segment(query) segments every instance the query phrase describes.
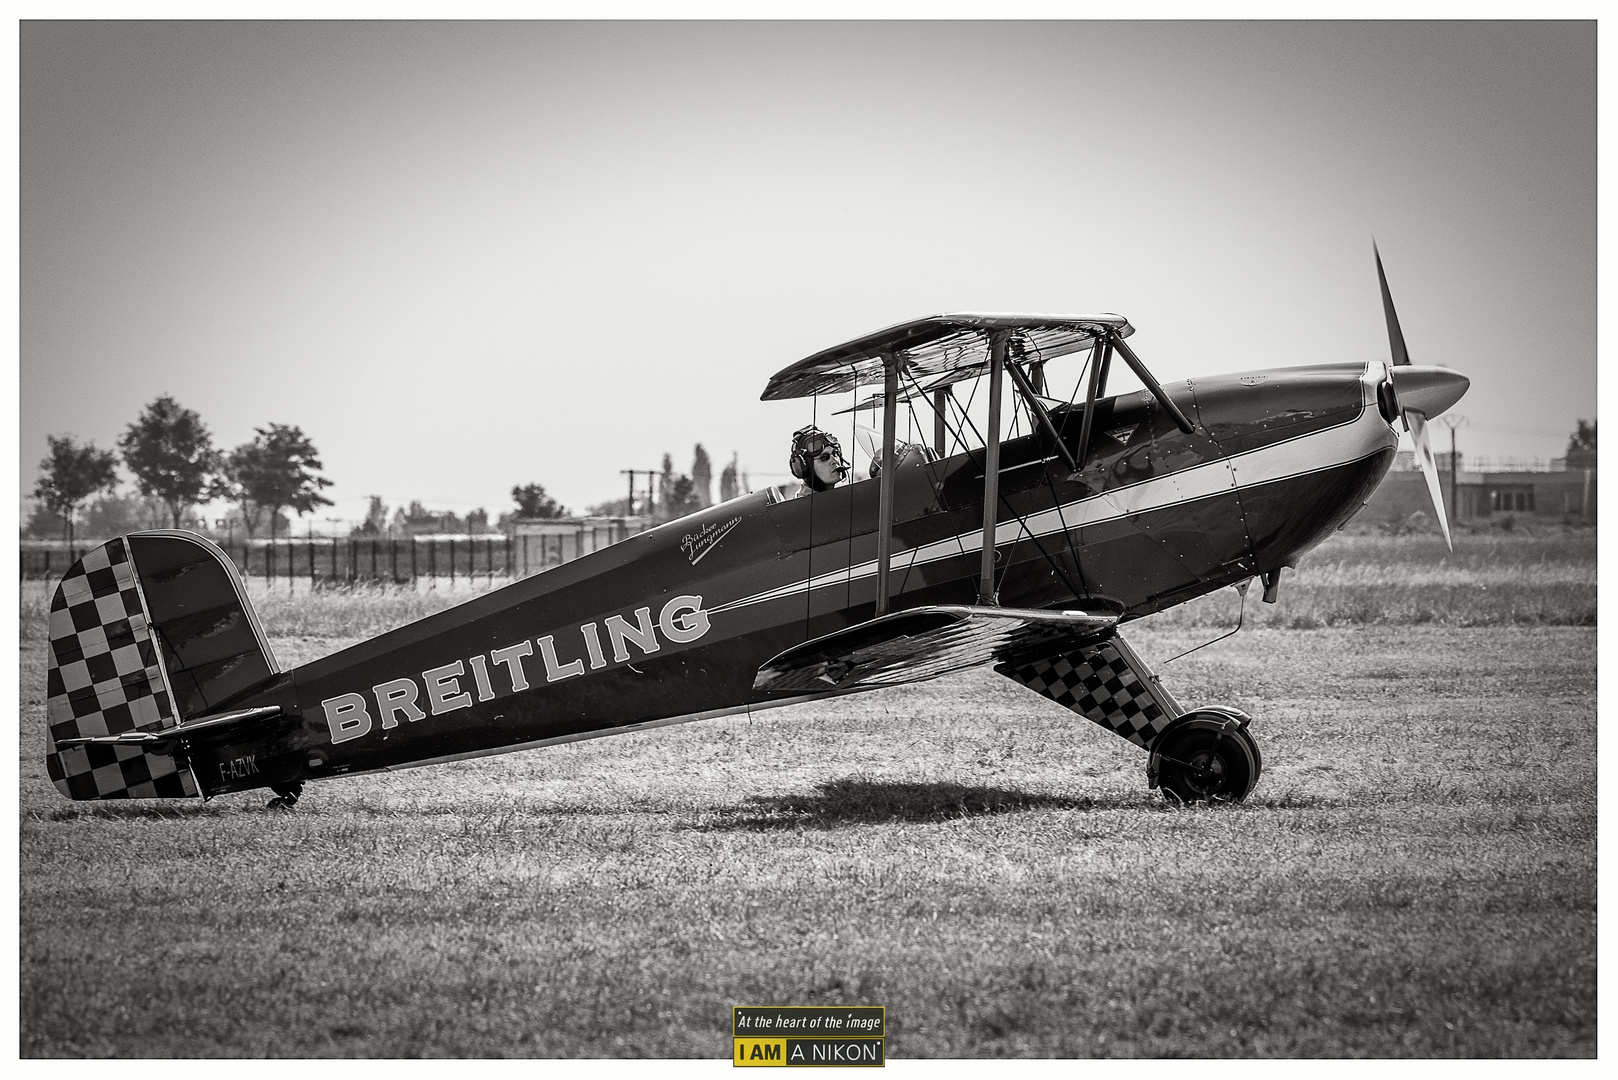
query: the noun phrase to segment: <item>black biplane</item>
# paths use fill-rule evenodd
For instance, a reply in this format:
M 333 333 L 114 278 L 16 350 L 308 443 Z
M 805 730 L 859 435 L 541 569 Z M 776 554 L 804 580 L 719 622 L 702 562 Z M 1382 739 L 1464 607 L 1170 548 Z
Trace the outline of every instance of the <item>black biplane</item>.
M 1469 381 L 1451 370 L 1411 365 L 1377 256 L 1393 362 L 1300 366 L 1159 384 L 1127 342 L 1134 329 L 1122 316 L 947 314 L 903 323 L 816 354 L 775 374 L 764 401 L 883 387 L 868 404 L 883 415 L 875 476 L 806 495 L 780 487 L 732 499 L 290 671 L 279 668 L 232 562 L 206 538 L 176 530 L 129 534 L 92 549 L 63 579 L 51 602 L 47 762 L 50 779 L 71 799 L 211 796 L 267 786 L 289 807 L 307 781 L 489 755 L 893 686 L 984 664 L 1143 748 L 1149 784 L 1182 801 L 1241 800 L 1254 788 L 1262 763 L 1245 714 L 1231 707 L 1182 707 L 1123 638 L 1124 623 L 1255 577 L 1273 602 L 1284 570 L 1362 507 L 1394 459 L 1400 418 L 1414 438 L 1440 523 L 1446 521 L 1423 423 L 1459 400 Z M 1084 354 L 1083 401 L 1044 397 L 1044 365 L 1068 354 Z M 896 410 L 920 405 L 934 414 L 933 445 L 899 445 Z M 981 438 L 954 393 L 966 380 L 986 380 L 988 416 Z M 1145 389 L 1108 396 L 1109 370 L 1125 363 Z M 1028 432 L 1002 437 L 1007 382 Z

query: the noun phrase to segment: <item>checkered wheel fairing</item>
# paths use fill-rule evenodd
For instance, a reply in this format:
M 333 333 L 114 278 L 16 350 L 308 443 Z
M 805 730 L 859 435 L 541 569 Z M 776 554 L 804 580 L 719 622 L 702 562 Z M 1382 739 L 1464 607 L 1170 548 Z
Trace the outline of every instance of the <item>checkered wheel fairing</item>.
M 1144 748 L 1149 748 L 1170 722 L 1183 713 L 1183 709 L 1122 637 L 1115 635 L 1105 640 L 1048 657 L 997 666 L 997 671 Z
M 158 731 L 178 723 L 125 540 L 117 538 L 89 552 L 66 573 L 53 596 L 49 621 L 49 658 L 47 678 L 47 773 L 61 793 L 75 800 L 196 797 L 199 792 L 189 769 L 171 754 L 156 754 L 137 746 L 95 744 L 60 746 L 62 740 L 114 735 L 131 731 Z

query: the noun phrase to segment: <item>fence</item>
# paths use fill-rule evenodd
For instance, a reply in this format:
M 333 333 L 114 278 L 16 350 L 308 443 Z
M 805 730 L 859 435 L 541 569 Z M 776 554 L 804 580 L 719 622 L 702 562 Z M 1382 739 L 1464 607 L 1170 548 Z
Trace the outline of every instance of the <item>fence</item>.
M 457 580 L 515 576 L 518 546 L 510 536 L 299 539 L 220 544 L 243 575 L 271 580 L 297 579 L 330 584 L 369 583 L 407 584 L 421 578 Z M 68 545 L 64 542 L 23 541 L 20 554 L 22 580 L 59 577 L 99 540 Z M 559 542 L 524 552 L 524 575 L 560 564 L 569 555 Z

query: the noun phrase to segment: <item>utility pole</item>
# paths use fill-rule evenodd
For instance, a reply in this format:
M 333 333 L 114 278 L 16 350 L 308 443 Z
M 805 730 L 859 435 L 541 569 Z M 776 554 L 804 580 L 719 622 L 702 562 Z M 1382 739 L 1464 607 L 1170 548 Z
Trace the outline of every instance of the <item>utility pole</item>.
M 621 475 L 628 475 L 628 501 L 626 507 L 626 516 L 634 516 L 634 507 L 636 495 L 635 484 L 635 478 L 639 475 L 644 475 L 648 477 L 647 498 L 647 508 L 649 514 L 652 507 L 652 491 L 653 479 L 657 474 L 657 470 L 640 470 L 629 469 L 625 470 L 619 470 Z
M 1458 485 L 1457 481 L 1458 463 L 1458 456 L 1456 448 L 1456 429 L 1468 422 L 1468 417 L 1452 414 L 1445 414 L 1439 418 L 1450 430 L 1451 440 L 1450 475 L 1451 483 L 1450 504 L 1450 520 L 1454 522 L 1458 521 Z

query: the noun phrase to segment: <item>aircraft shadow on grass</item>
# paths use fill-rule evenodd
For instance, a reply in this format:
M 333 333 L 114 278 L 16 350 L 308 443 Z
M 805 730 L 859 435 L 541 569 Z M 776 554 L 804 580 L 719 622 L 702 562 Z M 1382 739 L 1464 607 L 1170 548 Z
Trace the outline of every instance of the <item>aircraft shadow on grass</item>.
M 129 801 L 59 807 L 42 813 L 35 811 L 32 816 L 37 820 L 56 822 L 89 819 L 128 821 L 173 821 L 223 817 L 232 808 L 219 804 L 205 805 L 163 804 Z
M 800 828 L 831 829 L 853 825 L 905 822 L 941 822 L 954 819 L 1046 810 L 1092 812 L 1116 810 L 1167 813 L 1191 809 L 1129 793 L 1088 796 L 1057 795 L 953 782 L 905 782 L 845 778 L 819 783 L 813 793 L 747 797 L 745 805 L 706 813 L 692 828 L 698 831 L 763 831 Z M 131 801 L 56 808 L 32 815 L 38 820 L 60 822 L 84 819 L 135 821 L 170 821 L 225 817 L 236 809 L 220 805 L 165 805 Z M 1249 809 L 1285 810 L 1343 805 L 1345 801 L 1310 793 L 1291 792 L 1247 803 Z M 608 815 L 617 811 L 590 805 L 546 806 L 504 810 L 534 817 Z M 350 808 L 349 815 L 360 817 L 396 817 L 397 809 L 362 806 Z
M 1163 804 L 1145 801 L 1138 793 L 1092 797 L 1064 796 L 953 782 L 913 782 L 840 779 L 819 783 L 813 793 L 749 797 L 743 807 L 695 827 L 703 831 L 792 829 L 805 827 L 827 829 L 858 824 L 943 821 L 961 818 L 1052 809 L 1085 811 L 1158 808 Z

